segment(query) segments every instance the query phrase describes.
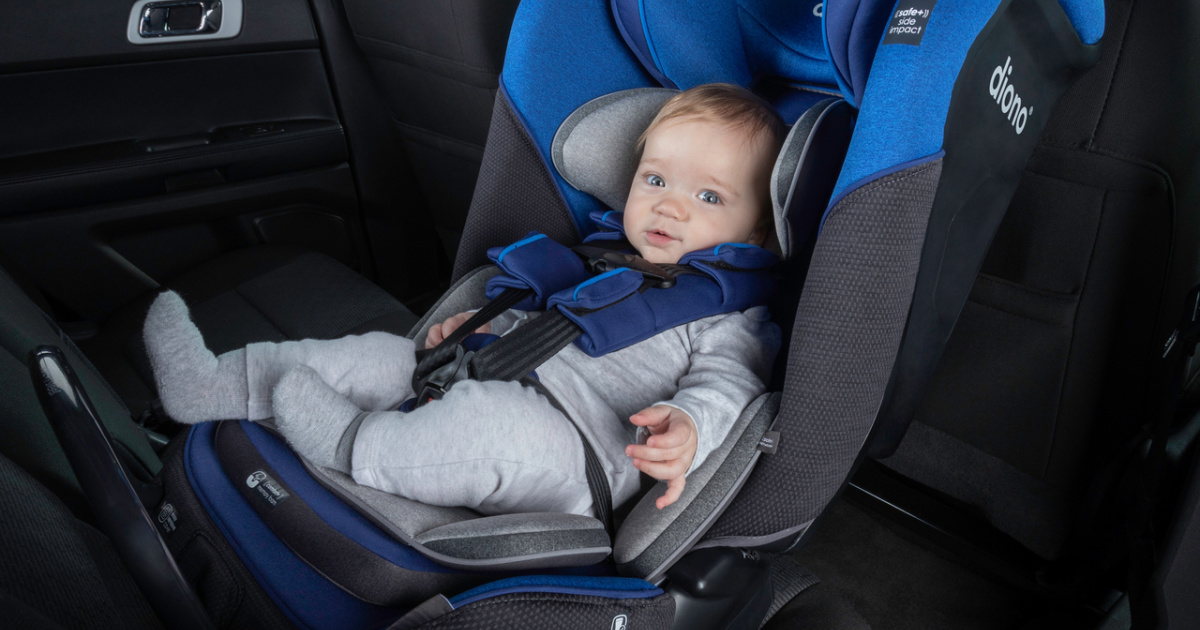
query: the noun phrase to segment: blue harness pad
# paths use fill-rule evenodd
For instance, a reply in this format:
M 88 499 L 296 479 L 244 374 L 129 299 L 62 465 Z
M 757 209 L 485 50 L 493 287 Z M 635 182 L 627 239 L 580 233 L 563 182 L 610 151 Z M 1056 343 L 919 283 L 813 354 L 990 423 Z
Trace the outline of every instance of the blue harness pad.
M 673 286 L 662 288 L 657 280 L 648 280 L 639 270 L 623 266 L 593 275 L 574 251 L 541 234 L 531 233 L 510 247 L 489 249 L 489 256 L 503 271 L 488 282 L 484 293 L 492 300 L 508 288 L 533 288 L 535 295 L 516 306 L 520 311 L 556 308 L 584 331 L 573 343 L 590 356 L 597 357 L 628 346 L 676 326 L 708 316 L 742 310 L 766 303 L 774 293 L 776 281 L 770 270 L 779 257 L 764 248 L 743 243 L 727 243 L 685 255 L 678 264 L 687 268 L 675 276 Z M 586 242 L 608 241 L 623 238 L 622 212 L 594 212 L 591 218 L 601 230 L 589 237 Z

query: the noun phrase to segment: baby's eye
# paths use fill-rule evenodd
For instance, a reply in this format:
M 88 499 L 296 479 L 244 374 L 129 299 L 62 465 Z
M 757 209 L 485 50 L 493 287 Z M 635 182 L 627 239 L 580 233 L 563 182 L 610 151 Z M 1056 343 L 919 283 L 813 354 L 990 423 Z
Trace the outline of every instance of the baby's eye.
M 652 186 L 660 187 L 665 186 L 665 182 L 659 175 L 655 174 L 647 174 L 645 178 L 646 183 Z
M 715 204 L 721 203 L 721 199 L 719 195 L 711 191 L 704 191 L 699 194 L 699 198 L 706 203 Z

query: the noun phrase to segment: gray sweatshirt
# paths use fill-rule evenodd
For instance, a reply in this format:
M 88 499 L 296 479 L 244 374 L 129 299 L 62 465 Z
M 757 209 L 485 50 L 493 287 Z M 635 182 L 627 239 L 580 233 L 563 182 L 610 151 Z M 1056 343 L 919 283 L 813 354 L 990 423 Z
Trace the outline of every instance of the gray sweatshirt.
M 571 344 L 535 370 L 542 382 L 558 399 L 596 449 L 607 472 L 615 495 L 638 488 L 637 475 L 623 451 L 632 442 L 637 428 L 627 421 L 630 416 L 654 404 L 667 404 L 686 412 L 694 420 L 698 433 L 697 452 L 690 469 L 694 470 L 722 443 L 743 409 L 765 391 L 770 369 L 781 342 L 780 330 L 771 322 L 766 307 L 755 307 L 745 311 L 712 316 L 680 325 L 620 350 L 593 359 Z M 492 333 L 502 335 L 536 315 L 511 310 L 492 321 Z M 613 496 L 618 504 L 626 497 Z

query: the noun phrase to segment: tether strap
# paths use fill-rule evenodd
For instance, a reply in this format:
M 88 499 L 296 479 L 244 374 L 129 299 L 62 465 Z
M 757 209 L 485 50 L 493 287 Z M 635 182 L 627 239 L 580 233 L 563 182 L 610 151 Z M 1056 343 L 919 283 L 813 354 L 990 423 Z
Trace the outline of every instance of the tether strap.
M 606 476 L 593 447 L 576 423 L 556 399 L 542 383 L 532 378 L 523 378 L 521 383 L 534 389 L 543 396 L 576 428 L 582 443 L 584 453 L 585 475 L 593 502 L 596 517 L 603 525 L 611 540 L 615 535 L 615 525 L 613 519 L 613 514 L 611 489 Z
M 470 376 L 477 380 L 518 380 L 523 378 L 582 334 L 582 329 L 555 308 L 546 312 L 532 321 L 514 330 L 476 352 L 471 361 Z

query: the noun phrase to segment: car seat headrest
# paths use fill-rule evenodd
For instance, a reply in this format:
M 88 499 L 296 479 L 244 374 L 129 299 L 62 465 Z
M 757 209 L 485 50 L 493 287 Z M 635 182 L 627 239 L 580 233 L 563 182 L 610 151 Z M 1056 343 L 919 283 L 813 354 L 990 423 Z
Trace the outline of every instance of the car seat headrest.
M 829 86 L 836 84 L 822 45 L 820 2 L 802 8 L 787 0 L 656 0 L 613 0 L 613 13 L 622 36 L 643 66 L 664 86 L 685 89 L 709 82 L 726 82 L 749 86 L 760 76 L 779 77 L 788 81 Z
M 664 88 L 638 88 L 605 95 L 587 102 L 568 117 L 558 129 L 551 146 L 551 159 L 558 172 L 569 185 L 594 197 L 613 210 L 623 210 L 638 163 L 637 140 L 663 105 L 677 91 Z M 796 206 L 798 195 L 807 198 L 810 189 L 822 190 L 821 182 L 827 180 L 823 198 L 814 201 L 818 213 L 824 210 L 837 171 L 829 172 L 826 164 L 840 164 L 849 136 L 851 122 L 848 110 L 842 111 L 836 104 L 846 105 L 839 99 L 827 99 L 802 114 L 786 137 L 772 172 L 770 191 L 780 252 L 785 259 L 792 253 L 795 244 L 808 238 L 807 221 L 796 216 L 808 214 Z M 836 131 L 820 126 L 832 117 L 837 118 Z M 830 110 L 840 110 L 841 114 L 830 114 Z
M 666 88 L 638 88 L 605 95 L 587 102 L 564 120 L 554 137 L 550 148 L 553 165 L 568 184 L 595 197 L 611 209 L 621 210 L 624 206 L 638 161 L 636 148 L 637 140 L 666 101 L 677 92 Z

